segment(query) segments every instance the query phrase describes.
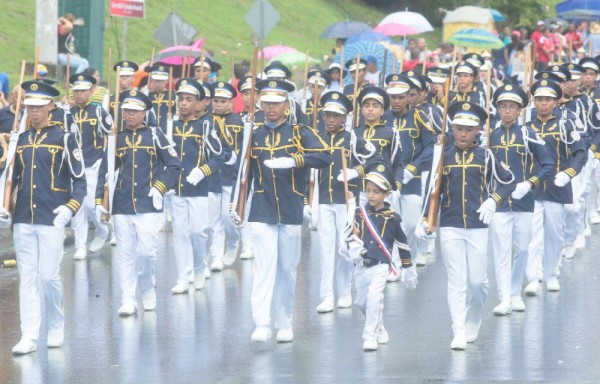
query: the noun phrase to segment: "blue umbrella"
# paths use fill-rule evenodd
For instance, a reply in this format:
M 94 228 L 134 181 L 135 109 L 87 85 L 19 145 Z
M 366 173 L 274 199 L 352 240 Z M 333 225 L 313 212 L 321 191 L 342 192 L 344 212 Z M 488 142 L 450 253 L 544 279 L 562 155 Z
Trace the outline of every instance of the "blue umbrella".
M 392 73 L 392 60 L 396 60 L 395 68 L 399 69 L 399 61 L 395 59 L 392 52 L 388 50 L 381 44 L 374 42 L 359 41 L 357 42 L 344 45 L 344 60 L 347 61 L 355 57 L 360 53 L 361 58 L 366 60 L 368 56 L 373 56 L 377 61 L 377 66 L 379 71 L 383 72 L 384 57 L 387 53 L 387 65 L 385 73 L 385 76 Z M 335 62 L 340 62 L 341 58 L 341 52 L 337 54 L 333 60 Z M 348 75 L 345 79 L 345 83 L 348 84 L 352 83 L 352 77 Z
M 497 10 L 493 9 L 490 8 L 489 10 L 493 17 L 494 22 L 500 22 L 505 21 L 505 17 Z
M 360 41 L 373 42 L 385 41 L 394 44 L 394 41 L 388 36 L 378 32 L 368 31 L 366 32 L 359 33 L 352 36 L 346 41 L 346 45 Z
M 365 23 L 357 21 L 347 20 L 345 21 L 336 23 L 330 26 L 321 34 L 320 38 L 325 39 L 330 39 L 328 38 L 336 39 L 341 38 L 346 39 L 358 33 L 359 33 L 371 30 L 371 27 Z

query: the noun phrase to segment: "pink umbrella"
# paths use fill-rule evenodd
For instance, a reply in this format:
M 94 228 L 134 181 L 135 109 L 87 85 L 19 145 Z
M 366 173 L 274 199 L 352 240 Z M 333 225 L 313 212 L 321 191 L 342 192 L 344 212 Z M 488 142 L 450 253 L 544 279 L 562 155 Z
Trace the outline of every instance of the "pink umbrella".
M 279 55 L 289 53 L 299 53 L 299 51 L 292 47 L 280 45 L 275 45 L 271 46 L 267 46 L 261 49 L 258 56 L 260 58 L 264 57 L 266 60 L 270 60 Z
M 413 28 L 407 25 L 402 24 L 390 23 L 381 24 L 374 28 L 373 31 L 381 33 L 388 36 L 403 36 L 417 34 L 418 32 Z
M 196 58 L 201 56 L 202 49 L 205 39 L 202 38 L 189 46 L 185 45 L 181 45 L 169 47 L 162 50 L 155 56 L 154 61 L 169 65 L 177 66 L 178 65 L 183 65 L 184 61 L 188 64 L 191 64 Z M 203 55 L 212 59 L 206 51 Z

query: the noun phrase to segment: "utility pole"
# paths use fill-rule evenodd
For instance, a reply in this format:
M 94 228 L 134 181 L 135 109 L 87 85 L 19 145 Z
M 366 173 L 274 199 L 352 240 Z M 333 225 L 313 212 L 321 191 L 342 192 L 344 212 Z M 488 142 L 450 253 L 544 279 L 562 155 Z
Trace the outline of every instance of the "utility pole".
M 32 51 L 31 60 L 35 55 L 35 47 L 40 47 L 40 62 L 53 65 L 57 65 L 57 55 L 58 35 L 57 31 L 58 19 L 58 0 L 36 0 L 36 20 L 36 35 L 35 44 Z

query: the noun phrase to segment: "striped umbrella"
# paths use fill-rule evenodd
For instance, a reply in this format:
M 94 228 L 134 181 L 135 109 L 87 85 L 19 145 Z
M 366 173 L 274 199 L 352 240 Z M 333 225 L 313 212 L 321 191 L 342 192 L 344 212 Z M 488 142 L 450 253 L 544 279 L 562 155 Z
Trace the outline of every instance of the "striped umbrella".
M 460 30 L 449 37 L 447 42 L 460 46 L 478 49 L 499 49 L 504 47 L 504 43 L 494 34 L 485 30 L 473 28 L 469 28 Z

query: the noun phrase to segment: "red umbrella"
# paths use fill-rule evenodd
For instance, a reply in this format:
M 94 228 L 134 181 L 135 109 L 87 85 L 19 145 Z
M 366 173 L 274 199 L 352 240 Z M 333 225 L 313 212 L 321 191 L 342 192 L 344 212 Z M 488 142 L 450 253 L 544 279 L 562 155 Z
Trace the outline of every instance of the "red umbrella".
M 169 47 L 162 50 L 155 56 L 154 61 L 169 65 L 177 66 L 178 65 L 183 65 L 184 61 L 188 64 L 191 64 L 196 58 L 201 56 L 202 49 L 205 39 L 202 38 L 189 46 L 185 45 L 181 45 Z M 205 57 L 211 58 L 207 52 L 204 52 Z
M 417 34 L 418 32 L 413 28 L 407 25 L 394 23 L 387 23 L 385 24 L 381 24 L 374 28 L 373 31 L 381 33 L 388 36 L 403 36 Z

